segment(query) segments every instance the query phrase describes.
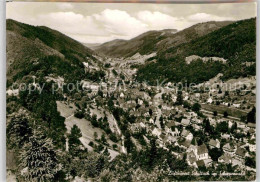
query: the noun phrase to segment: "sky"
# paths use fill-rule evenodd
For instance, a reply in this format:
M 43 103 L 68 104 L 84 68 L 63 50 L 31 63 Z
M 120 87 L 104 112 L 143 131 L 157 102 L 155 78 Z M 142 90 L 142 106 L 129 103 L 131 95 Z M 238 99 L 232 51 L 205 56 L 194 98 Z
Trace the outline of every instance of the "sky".
M 130 39 L 150 30 L 176 29 L 181 30 L 201 22 L 212 21 L 238 20 L 250 18 L 256 16 L 256 3 L 236 3 L 202 4 L 131 4 L 119 3 L 115 4 L 103 3 L 64 3 L 42 2 L 11 2 L 6 4 L 6 18 L 33 25 L 47 26 L 51 28 L 59 31 L 83 43 L 102 43 L 116 39 Z

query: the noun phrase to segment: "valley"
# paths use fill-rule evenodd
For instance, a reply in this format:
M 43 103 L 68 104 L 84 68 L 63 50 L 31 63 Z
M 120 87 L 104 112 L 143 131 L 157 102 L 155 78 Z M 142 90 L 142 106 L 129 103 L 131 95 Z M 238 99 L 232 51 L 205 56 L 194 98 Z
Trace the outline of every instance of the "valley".
M 254 180 L 256 173 L 255 159 L 256 155 L 256 118 L 255 33 L 255 18 L 233 22 L 210 22 L 197 24 L 182 31 L 168 30 L 147 32 L 129 41 L 117 40 L 99 45 L 95 45 L 90 49 L 78 42 L 54 30 L 44 27 L 35 27 L 7 19 L 7 60 L 8 64 L 7 77 L 7 117 L 9 121 L 7 126 L 8 148 L 18 152 L 30 151 L 31 141 L 45 142 L 51 146 L 47 151 L 53 163 L 49 170 L 53 179 L 57 181 L 78 181 L 83 180 L 106 181 L 133 181 L 163 179 L 167 181 L 186 180 L 190 177 L 191 173 L 202 172 L 216 173 L 216 175 L 192 176 L 198 180 L 216 181 L 220 179 L 231 180 Z M 20 179 L 26 177 L 33 168 L 18 165 L 11 170 Z M 240 33 L 246 26 L 250 27 L 249 34 L 240 39 L 233 40 L 232 36 L 240 37 Z M 189 175 L 170 175 L 176 172 L 185 172 Z M 222 176 L 223 172 L 238 173 L 230 176 L 226 175 Z M 41 93 L 36 84 L 44 88 Z M 24 84 L 28 89 L 23 89 L 19 85 Z M 249 61 L 253 64 L 243 64 Z M 10 172 L 9 178 L 14 178 Z M 35 50 L 30 46 L 37 46 Z

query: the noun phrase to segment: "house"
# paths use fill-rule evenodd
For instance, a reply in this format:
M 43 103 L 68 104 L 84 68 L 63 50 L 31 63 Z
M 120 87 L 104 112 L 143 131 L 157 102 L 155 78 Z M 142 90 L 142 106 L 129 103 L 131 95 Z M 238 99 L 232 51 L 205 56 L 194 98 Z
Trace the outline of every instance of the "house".
M 10 89 L 5 92 L 10 96 L 18 96 L 19 94 L 19 89 Z
M 205 144 L 203 144 L 197 147 L 197 159 L 200 160 L 208 159 L 209 158 L 208 154 L 208 150 Z
M 218 139 L 215 140 L 211 139 L 208 144 L 210 145 L 208 146 L 212 149 L 213 148 L 220 148 L 220 143 Z
M 193 138 L 193 134 L 189 131 L 185 129 L 184 129 L 181 134 L 181 136 L 187 140 L 190 140 L 190 142 Z
M 143 104 L 143 100 L 142 100 L 138 98 L 138 104 L 141 105 Z
M 189 96 L 186 96 L 182 99 L 185 101 L 187 101 L 189 98 Z
M 223 154 L 223 155 L 218 158 L 218 162 L 221 163 L 228 164 L 232 163 L 232 158 L 230 154 L 226 153 Z
M 171 128 L 175 126 L 175 124 L 172 120 L 172 122 L 168 122 L 167 121 L 165 130 L 168 130 L 165 132 L 170 132 L 168 131 L 172 129 Z
M 187 155 L 187 159 L 186 159 L 189 166 L 192 166 L 197 167 L 196 160 L 196 156 L 194 152 L 192 151 L 190 152 L 188 152 Z
M 212 164 L 213 161 L 210 157 L 209 159 L 205 159 L 204 162 L 204 163 L 206 167 L 210 167 Z
M 197 118 L 192 118 L 192 122 L 197 124 L 201 124 L 202 122 L 202 120 Z
M 231 128 L 233 124 L 229 119 L 228 123 L 228 127 Z
M 196 163 L 197 167 L 205 167 L 205 165 L 204 160 L 198 160 Z
M 180 135 L 180 132 L 176 127 L 172 133 L 172 135 L 177 137 L 178 136 Z
M 151 117 L 149 120 L 149 123 L 154 124 L 154 121 Z
M 198 98 L 200 98 L 200 93 L 195 93 L 195 97 Z
M 232 168 L 234 166 L 243 167 L 244 165 L 244 161 L 243 160 L 239 160 L 235 158 L 233 159 L 232 160 Z
M 223 148 L 224 152 L 226 152 L 230 154 L 233 154 L 235 152 L 235 148 L 234 145 L 233 145 L 229 143 L 228 143 L 224 145 Z
M 237 149 L 235 153 L 235 158 L 238 160 L 244 160 L 245 157 L 247 152 L 246 149 L 240 147 L 238 148 Z
M 183 115 L 188 118 L 197 117 L 197 113 L 193 112 L 188 112 Z
M 246 124 L 244 123 L 238 122 L 237 124 L 237 128 L 245 129 L 246 128 Z
M 130 100 L 128 101 L 127 102 L 127 103 L 129 107 L 129 108 L 133 108 L 136 107 L 136 101 L 134 100 Z
M 230 135 L 228 134 L 221 134 L 221 138 L 229 140 L 230 139 Z
M 178 143 L 181 148 L 188 149 L 190 147 L 191 143 L 191 141 L 187 140 L 182 140 L 178 142 Z
M 139 124 L 141 128 L 145 128 L 147 126 L 142 122 L 139 123 Z
M 198 131 L 202 129 L 202 126 L 195 124 L 193 124 L 192 126 L 196 132 L 197 131 Z
M 124 96 L 125 96 L 123 92 L 120 93 L 120 98 L 124 98 Z
M 232 105 L 236 108 L 240 108 L 240 104 L 234 104 Z
M 178 113 L 173 117 L 177 120 L 176 121 L 180 122 L 180 119 L 183 117 L 182 114 Z
M 195 145 L 191 144 L 188 149 L 187 151 L 189 151 L 187 152 L 193 151 L 195 155 L 197 152 L 197 143 L 195 138 L 195 142 L 196 144 Z
M 152 134 L 158 137 L 161 135 L 161 130 L 156 127 L 155 127 L 152 132 Z
M 177 140 L 177 138 L 172 136 L 168 135 L 167 140 L 167 142 L 171 143 L 175 143 Z
M 211 104 L 213 101 L 213 99 L 212 98 L 208 98 L 207 103 Z
M 254 144 L 249 144 L 249 148 L 250 152 L 256 152 L 256 145 Z
M 184 119 L 181 120 L 181 124 L 185 127 L 189 125 L 190 124 L 190 120 L 182 118 Z
M 216 126 L 216 120 L 212 118 L 209 118 L 210 125 L 215 126 Z
M 129 131 L 130 131 L 134 134 L 139 133 L 140 132 L 142 128 L 141 124 L 137 123 L 132 123 L 134 124 L 130 124 L 129 127 Z

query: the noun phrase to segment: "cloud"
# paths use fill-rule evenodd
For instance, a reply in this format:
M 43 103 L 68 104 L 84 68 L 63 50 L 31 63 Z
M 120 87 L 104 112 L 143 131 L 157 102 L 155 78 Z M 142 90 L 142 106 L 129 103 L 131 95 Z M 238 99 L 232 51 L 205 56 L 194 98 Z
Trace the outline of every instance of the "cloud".
M 150 30 L 155 30 L 170 29 L 174 29 L 181 30 L 191 25 L 192 24 L 182 17 L 174 17 L 167 14 L 162 13 L 158 11 L 150 12 L 152 11 L 139 11 L 137 15 L 138 19 L 144 23 L 146 23 L 149 27 Z
M 209 21 L 216 20 L 214 21 L 232 20 L 232 18 L 219 16 L 205 13 L 196 13 L 191 15 L 181 16 L 172 16 L 167 12 L 163 12 L 160 8 L 157 10 L 141 10 L 132 12 L 127 10 L 106 8 L 97 12 L 87 14 L 76 10 L 78 5 L 69 3 L 58 3 L 48 12 L 36 4 L 37 5 L 37 14 L 29 8 L 26 12 L 23 8 L 18 8 L 12 4 L 12 9 L 7 10 L 7 17 L 26 23 L 34 25 L 43 25 L 57 30 L 81 42 L 88 43 L 101 43 L 115 39 L 131 39 L 147 31 L 151 30 L 174 29 L 181 30 L 199 22 Z
M 147 30 L 147 25 L 142 22 L 139 20 L 131 16 L 125 11 L 117 10 L 106 9 L 99 14 L 94 14 L 93 16 L 97 22 L 98 22 L 103 25 L 106 30 L 113 34 L 117 34 L 123 36 L 131 37 L 133 35 L 139 34 L 146 30 Z
M 165 29 L 173 28 L 177 28 L 176 25 L 177 27 L 176 23 L 178 19 L 174 17 L 162 13 L 157 11 L 153 12 L 149 11 L 140 11 L 139 13 L 138 11 L 137 18 L 148 26 L 149 26 L 150 29 L 158 30 Z
M 83 16 L 82 14 L 78 14 L 73 12 L 54 12 L 56 13 L 51 13 L 43 15 L 41 15 L 36 19 L 39 21 L 43 24 L 47 26 L 55 29 L 69 35 L 74 35 L 78 34 L 79 35 L 96 35 L 96 36 L 100 35 L 104 35 L 104 31 L 98 27 L 98 26 L 95 22 L 92 17 L 88 16 Z
M 188 16 L 188 20 L 187 18 L 188 21 L 197 22 L 215 21 L 222 21 L 229 20 L 233 20 L 233 18 L 229 17 L 223 17 L 210 14 L 204 13 L 198 13 Z
M 70 10 L 74 8 L 74 6 L 70 3 L 58 3 L 57 6 L 59 9 L 64 10 Z
M 46 26 L 53 28 L 66 34 L 77 40 L 84 42 L 92 43 L 109 41 L 118 38 L 125 39 L 129 39 L 134 37 L 144 32 L 150 30 L 146 24 L 134 17 L 129 15 L 126 11 L 106 9 L 101 12 L 97 14 L 93 14 L 89 16 L 84 16 L 84 15 L 72 12 L 57 12 L 40 15 L 36 17 L 34 22 L 30 22 L 33 24 L 38 24 L 38 22 Z

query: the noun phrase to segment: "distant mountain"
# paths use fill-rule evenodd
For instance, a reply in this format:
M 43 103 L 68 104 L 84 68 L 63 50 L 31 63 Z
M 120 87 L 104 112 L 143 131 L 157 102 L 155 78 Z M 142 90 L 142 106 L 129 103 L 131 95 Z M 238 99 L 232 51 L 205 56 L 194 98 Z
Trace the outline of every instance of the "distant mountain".
M 180 45 L 180 44 L 188 42 L 196 38 L 200 37 L 218 29 L 231 23 L 231 21 L 215 22 L 211 21 L 213 22 L 200 23 L 178 32 L 174 29 L 169 29 L 158 31 L 150 31 L 140 35 L 137 37 L 130 40 L 114 40 L 103 44 L 95 48 L 97 52 L 109 57 L 130 57 L 138 52 L 143 55 L 144 54 L 148 54 L 154 52 L 159 52 L 166 49 Z
M 117 39 L 103 44 L 95 48 L 95 51 L 106 56 L 111 57 L 130 57 L 139 52 L 142 55 L 154 52 L 157 48 L 155 45 L 173 34 L 177 32 L 177 30 L 164 30 L 160 31 L 150 31 L 142 34 L 130 40 L 123 40 Z
M 89 48 L 93 50 L 96 50 L 94 49 L 100 45 L 102 44 L 100 43 L 84 43 L 82 44 Z
M 160 50 L 157 55 L 157 62 L 150 63 L 139 67 L 137 78 L 139 80 L 144 80 L 153 82 L 157 79 L 175 82 L 184 81 L 196 83 L 200 83 L 206 81 L 215 76 L 220 72 L 224 74 L 223 79 L 243 77 L 250 75 L 255 75 L 255 64 L 244 64 L 247 63 L 255 63 L 256 55 L 256 18 L 238 21 L 223 27 L 206 35 L 205 32 L 210 32 L 205 29 L 196 32 L 203 32 L 204 36 L 200 36 L 197 34 L 196 38 L 192 38 L 191 41 Z M 202 57 L 218 57 L 227 60 L 227 64 L 223 64 L 220 62 L 210 62 L 204 63 L 201 59 L 186 65 L 185 58 L 193 55 L 196 55 Z M 193 25 L 193 30 L 198 30 L 199 24 L 194 26 Z M 191 31 L 188 28 L 182 32 Z
M 97 61 L 95 52 L 73 39 L 55 30 L 42 26 L 32 26 L 9 19 L 6 21 L 7 25 L 6 27 L 7 33 L 7 77 L 11 82 L 23 77 L 23 76 L 27 75 L 32 71 L 40 71 L 35 68 L 37 64 L 45 62 L 43 61 L 47 56 L 58 57 L 54 59 L 57 63 L 56 65 L 52 65 L 51 69 L 55 72 L 63 72 L 62 76 L 72 74 L 72 71 L 78 72 L 76 69 L 80 70 L 81 73 L 84 72 L 84 67 L 83 62 L 87 62 L 92 63 Z M 60 62 L 63 61 L 62 65 L 68 65 L 65 69 L 61 67 L 58 63 L 57 59 L 60 59 Z M 54 64 L 55 61 L 51 62 Z M 66 69 L 68 72 L 66 73 Z

